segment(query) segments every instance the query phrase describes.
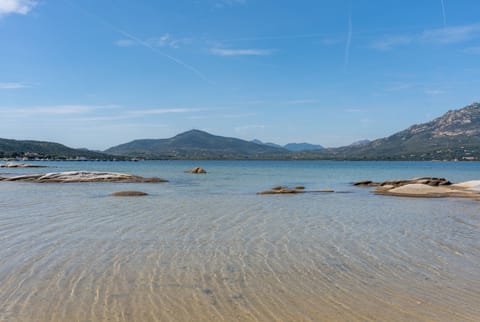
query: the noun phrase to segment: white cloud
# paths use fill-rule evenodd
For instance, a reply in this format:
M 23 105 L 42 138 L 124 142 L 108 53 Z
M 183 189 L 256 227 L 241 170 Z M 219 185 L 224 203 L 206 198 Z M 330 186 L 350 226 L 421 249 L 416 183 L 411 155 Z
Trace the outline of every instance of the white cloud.
M 213 48 L 209 51 L 213 54 L 219 56 L 265 56 L 273 54 L 273 50 L 265 49 L 231 49 L 217 48 Z
M 7 82 L 5 83 L 0 83 L 0 89 L 20 89 L 32 87 L 29 85 L 24 83 L 12 82 Z
M 37 3 L 37 1 L 33 0 L 0 0 L 0 16 L 10 14 L 24 14 L 22 15 L 28 14 Z

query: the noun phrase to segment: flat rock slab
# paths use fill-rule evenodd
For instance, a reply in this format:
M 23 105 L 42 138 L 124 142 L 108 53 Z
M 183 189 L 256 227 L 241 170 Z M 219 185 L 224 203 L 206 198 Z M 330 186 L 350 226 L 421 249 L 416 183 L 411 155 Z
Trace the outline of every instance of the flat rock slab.
M 118 191 L 120 192 L 115 192 L 110 195 L 110 196 L 121 197 L 132 197 L 145 196 L 149 195 L 147 193 L 139 191 Z
M 47 166 L 38 165 L 21 163 L 9 162 L 8 163 L 1 165 L 0 164 L 0 168 L 46 168 Z
M 480 180 L 476 180 L 460 183 L 453 184 L 449 181 L 443 178 L 412 178 L 414 179 L 396 180 L 392 180 L 376 183 L 372 185 L 373 181 L 365 181 L 353 184 L 357 186 L 374 186 L 377 188 L 372 191 L 376 194 L 395 196 L 431 198 L 448 197 L 467 198 L 480 200 Z
M 81 171 L 73 171 L 69 172 L 61 172 L 41 174 L 32 174 L 10 177 L 0 177 L 0 181 L 14 181 L 27 182 L 50 183 L 79 183 L 102 182 L 112 182 L 135 183 L 154 183 L 167 182 L 167 180 L 159 178 L 146 178 L 129 174 L 109 172 Z

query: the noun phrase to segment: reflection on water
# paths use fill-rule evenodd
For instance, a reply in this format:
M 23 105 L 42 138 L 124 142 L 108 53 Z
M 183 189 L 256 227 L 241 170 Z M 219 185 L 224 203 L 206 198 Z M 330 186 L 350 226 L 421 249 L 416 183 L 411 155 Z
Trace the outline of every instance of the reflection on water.
M 471 200 L 394 198 L 370 195 L 367 190 L 349 187 L 348 182 L 359 179 L 376 179 L 410 177 L 421 173 L 444 175 L 457 181 L 465 177 L 480 178 L 480 165 L 453 166 L 416 164 L 403 165 L 379 163 L 201 163 L 210 172 L 203 176 L 186 175 L 182 171 L 191 167 L 191 163 L 145 163 L 140 165 L 131 163 L 58 163 L 59 171 L 66 167 L 131 172 L 142 175 L 157 175 L 172 180 L 166 184 L 54 184 L 0 183 L 0 321 L 236 321 L 403 320 L 480 321 L 480 203 Z M 310 194 L 287 196 L 256 196 L 255 192 L 277 184 L 300 184 L 313 188 L 329 188 L 352 192 L 344 194 Z M 108 198 L 109 193 L 120 190 L 142 190 L 151 194 L 147 198 Z

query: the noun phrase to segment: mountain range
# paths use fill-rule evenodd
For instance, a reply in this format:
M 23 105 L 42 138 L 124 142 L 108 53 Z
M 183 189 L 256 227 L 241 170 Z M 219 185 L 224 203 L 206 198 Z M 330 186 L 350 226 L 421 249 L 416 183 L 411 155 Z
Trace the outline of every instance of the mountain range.
M 480 103 L 475 103 L 458 110 L 452 110 L 429 122 L 415 125 L 385 138 L 378 139 L 365 144 L 329 149 L 324 151 L 324 157 L 330 159 L 400 160 L 480 160 Z
M 147 139 L 137 140 L 110 148 L 104 152 L 108 154 L 153 159 L 269 159 L 284 158 L 289 152 L 283 148 L 254 143 L 239 139 L 213 135 L 203 131 L 197 130 L 191 130 L 167 139 Z
M 289 143 L 285 145 L 280 145 L 273 143 L 265 143 L 257 139 L 251 141 L 251 142 L 262 145 L 286 149 L 286 150 L 295 152 L 300 151 L 304 151 L 319 150 L 324 149 L 324 147 L 320 145 L 313 144 L 307 143 Z
M 282 146 L 257 140 L 250 141 L 214 135 L 198 130 L 191 130 L 166 139 L 142 139 L 112 147 L 101 153 L 82 149 L 73 149 L 57 143 L 34 141 L 23 141 L 0 139 L 0 157 L 48 157 L 69 159 L 78 157 L 101 160 L 138 158 L 153 159 L 243 159 L 268 160 L 277 159 L 296 160 L 300 159 L 325 160 L 480 160 L 480 103 L 474 103 L 459 110 L 452 110 L 429 122 L 415 125 L 387 137 L 371 141 L 365 140 L 355 142 L 348 146 L 336 148 L 323 148 L 322 146 L 305 143 L 295 143 Z

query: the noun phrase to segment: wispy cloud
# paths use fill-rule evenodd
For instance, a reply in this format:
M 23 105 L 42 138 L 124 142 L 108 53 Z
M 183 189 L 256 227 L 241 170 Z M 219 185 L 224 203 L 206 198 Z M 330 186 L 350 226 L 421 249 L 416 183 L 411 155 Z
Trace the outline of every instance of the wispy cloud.
M 383 39 L 375 41 L 371 46 L 375 49 L 380 50 L 390 50 L 395 47 L 403 45 L 407 45 L 411 43 L 413 40 L 413 38 L 408 36 L 392 36 L 394 37 L 390 37 Z
M 476 46 L 472 47 L 469 47 L 464 49 L 463 52 L 470 54 L 473 54 L 480 55 L 480 46 Z
M 68 4 L 82 12 L 87 15 L 95 19 L 107 27 L 111 30 L 134 42 L 171 61 L 194 73 L 205 81 L 211 83 L 203 73 L 198 69 L 193 66 L 188 64 L 181 60 L 160 50 L 151 44 L 125 31 L 114 25 L 105 19 L 100 17 L 70 1 L 67 1 Z
M 125 119 L 139 118 L 158 115 L 169 114 L 192 113 L 202 111 L 206 111 L 206 109 L 188 108 L 170 108 L 136 109 L 115 105 L 66 105 L 41 106 L 21 107 L 0 107 L 0 114 L 5 115 L 19 117 L 30 117 L 34 116 L 59 117 L 72 116 L 69 120 L 90 121 L 109 121 Z
M 0 108 L 1 113 L 5 115 L 12 115 L 20 117 L 26 117 L 42 115 L 44 116 L 67 115 L 77 115 L 92 112 L 96 110 L 108 108 L 112 108 L 112 106 L 101 106 L 79 105 L 56 105 L 54 106 L 38 106 L 22 108 L 14 108 L 10 107 L 4 108 Z
M 235 128 L 234 129 L 234 130 L 236 133 L 244 135 L 245 134 L 249 134 L 253 131 L 264 130 L 266 127 L 266 125 L 260 125 L 253 124 L 249 125 L 239 126 Z
M 423 92 L 426 94 L 431 95 L 439 95 L 447 93 L 443 90 L 435 89 L 427 89 Z
M 256 114 L 254 113 L 241 113 L 237 114 L 226 114 L 222 116 L 225 118 L 233 119 L 240 118 L 247 118 L 256 116 Z
M 365 110 L 358 108 L 348 108 L 344 110 L 345 112 L 350 113 L 360 113 L 365 111 Z
M 480 24 L 470 24 L 472 25 L 467 25 L 451 27 L 427 30 L 422 33 L 420 39 L 427 42 L 431 42 L 441 44 L 448 44 L 465 42 L 476 38 L 480 37 Z
M 37 1 L 33 0 L 0 0 L 0 16 L 10 14 L 20 14 L 25 15 L 27 14 L 37 5 Z
M 163 47 L 178 48 L 190 42 L 190 39 L 184 38 L 173 38 L 170 34 L 166 33 L 158 37 L 152 37 L 142 41 L 152 47 Z M 115 42 L 115 45 L 122 47 L 126 47 L 141 46 L 142 44 L 130 38 L 126 39 L 120 39 Z
M 396 47 L 409 45 L 412 44 L 425 44 L 448 45 L 468 42 L 480 38 L 480 24 L 470 24 L 468 25 L 464 25 L 425 30 L 420 33 L 405 35 L 397 35 L 385 37 L 383 39 L 375 40 L 371 45 L 372 48 L 379 50 L 390 50 Z
M 294 100 L 288 100 L 280 102 L 280 104 L 285 105 L 297 105 L 310 104 L 317 103 L 320 101 L 317 99 L 298 99 Z
M 220 8 L 237 5 L 245 5 L 247 2 L 247 0 L 216 0 L 215 5 L 215 7 Z
M 149 109 L 133 111 L 129 112 L 129 115 L 136 116 L 145 116 L 156 115 L 167 114 L 188 113 L 202 111 L 202 109 L 184 108 L 161 108 L 159 109 Z
M 221 56 L 267 56 L 273 54 L 274 50 L 268 49 L 233 49 L 217 48 L 213 48 L 209 51 L 214 55 Z
M 386 92 L 393 92 L 405 90 L 414 88 L 415 86 L 415 84 L 409 83 L 397 83 L 385 89 Z
M 250 37 L 232 38 L 220 40 L 225 43 L 234 42 L 254 41 L 275 40 L 290 40 L 307 39 L 311 39 L 320 38 L 322 44 L 326 45 L 330 45 L 334 44 L 343 43 L 344 41 L 340 34 L 322 33 L 310 33 L 306 34 L 285 34 L 260 36 Z
M 261 99 L 239 102 L 235 103 L 241 105 L 243 106 L 250 105 L 301 105 L 316 104 L 322 101 L 320 99 L 312 98 L 306 97 L 308 98 L 301 98 L 277 100 L 269 99 Z
M 31 85 L 23 83 L 15 82 L 6 82 L 4 83 L 0 83 L 0 89 L 20 89 L 27 88 L 31 87 Z

